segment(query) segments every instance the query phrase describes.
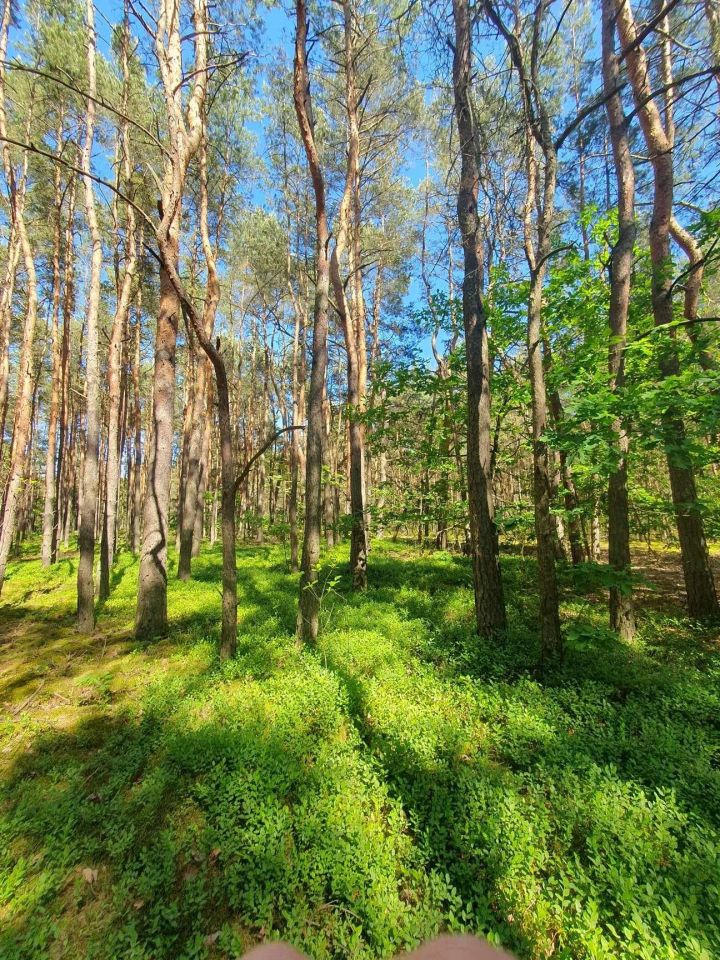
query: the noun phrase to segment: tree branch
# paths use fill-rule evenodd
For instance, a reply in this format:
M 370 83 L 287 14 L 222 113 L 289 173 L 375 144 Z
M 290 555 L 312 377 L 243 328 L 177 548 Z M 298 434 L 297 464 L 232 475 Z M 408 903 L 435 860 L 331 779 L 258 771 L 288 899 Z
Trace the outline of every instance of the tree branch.
M 46 158 L 90 179 L 96 183 L 110 190 L 135 210 L 152 229 L 156 233 L 156 225 L 144 210 L 112 183 L 66 160 L 57 154 L 42 149 L 31 143 L 27 143 L 7 137 L 0 136 L 0 141 L 20 148 L 30 153 Z
M 235 482 L 235 490 L 236 492 L 247 477 L 253 465 L 278 438 L 284 433 L 296 430 L 301 430 L 305 429 L 305 425 L 293 425 L 285 427 L 275 432 L 247 462 L 238 475 Z

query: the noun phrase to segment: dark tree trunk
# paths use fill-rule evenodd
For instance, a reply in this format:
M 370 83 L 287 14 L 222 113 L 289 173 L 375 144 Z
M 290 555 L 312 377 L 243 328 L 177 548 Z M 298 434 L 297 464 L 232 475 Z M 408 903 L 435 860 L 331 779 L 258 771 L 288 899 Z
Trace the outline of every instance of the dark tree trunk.
M 505 630 L 506 620 L 492 490 L 491 467 L 489 353 L 486 318 L 482 295 L 482 254 L 477 203 L 479 176 L 476 142 L 470 96 L 471 60 L 471 19 L 467 0 L 453 0 L 456 39 L 453 67 L 454 102 L 461 150 L 461 172 L 457 203 L 458 220 L 462 236 L 464 263 L 463 292 L 463 318 L 466 348 L 468 417 L 467 452 L 467 472 L 469 501 L 470 533 L 477 631 L 484 637 L 491 637 Z

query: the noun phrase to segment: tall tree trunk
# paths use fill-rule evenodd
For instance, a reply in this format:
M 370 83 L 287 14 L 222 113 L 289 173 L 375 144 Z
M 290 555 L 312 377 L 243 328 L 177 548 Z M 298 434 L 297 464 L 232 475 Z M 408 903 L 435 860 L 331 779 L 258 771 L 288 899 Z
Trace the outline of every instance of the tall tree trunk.
M 99 597 L 104 600 L 110 596 L 110 578 L 113 566 L 117 524 L 118 494 L 121 450 L 120 433 L 121 373 L 123 346 L 123 338 L 127 325 L 137 261 L 135 212 L 129 203 L 126 212 L 125 237 L 125 264 L 112 325 L 109 347 L 107 375 L 109 408 L 108 413 L 108 438 L 105 503 L 101 544 Z M 129 51 L 130 41 L 129 6 L 126 0 L 121 55 L 123 78 L 122 113 L 127 114 L 129 94 Z M 122 177 L 126 191 L 130 186 L 132 170 L 128 121 L 122 120 L 120 130 L 121 165 Z
M 635 212 L 635 177 L 628 135 L 628 127 L 619 92 L 614 92 L 606 103 L 617 185 L 618 205 L 618 238 L 611 252 L 609 325 L 610 331 L 609 360 L 610 389 L 616 394 L 622 392 L 625 378 L 624 361 L 633 264 L 633 251 L 636 235 Z M 627 582 L 611 586 L 609 601 L 610 625 L 622 639 L 631 639 L 635 631 L 634 607 L 630 581 L 631 565 L 627 464 L 629 441 L 627 424 L 618 415 L 613 424 L 616 463 L 608 481 L 608 542 L 610 566 Z M 620 72 L 614 37 L 615 31 L 614 0 L 602 0 L 602 47 L 604 88 L 607 95 L 620 86 Z
M 649 232 L 652 267 L 652 303 L 655 326 L 661 328 L 673 322 L 672 284 L 667 266 L 670 259 L 670 228 L 672 217 L 673 193 L 672 116 L 666 113 L 668 129 L 664 127 L 658 108 L 651 96 L 647 59 L 642 44 L 637 42 L 638 36 L 630 0 L 616 0 L 617 28 L 622 47 L 627 49 L 625 59 L 641 126 L 653 169 L 653 209 Z M 664 437 L 670 482 L 679 538 L 689 615 L 696 618 L 716 616 L 720 612 L 706 542 L 701 508 L 697 494 L 694 468 L 688 446 L 684 424 L 677 411 L 669 409 L 664 417 Z M 673 336 L 669 335 L 660 360 L 660 374 L 663 379 L 677 376 L 681 370 Z
M 540 606 L 541 664 L 561 656 L 562 648 L 555 552 L 556 529 L 551 510 L 552 480 L 549 452 L 545 437 L 547 427 L 548 407 L 543 349 L 542 296 L 547 262 L 552 253 L 552 233 L 557 175 L 557 153 L 538 75 L 543 14 L 547 11 L 547 4 L 541 3 L 536 11 L 528 69 L 518 35 L 509 30 L 491 0 L 484 0 L 487 14 L 506 41 L 511 60 L 518 75 L 526 127 L 527 190 L 523 215 L 524 248 L 530 275 L 527 321 L 527 349 L 532 401 L 533 486 Z M 536 144 L 542 155 L 542 185 L 538 183 L 538 160 L 535 154 Z
M 207 12 L 205 0 L 193 0 L 193 20 L 195 51 L 192 92 L 184 112 L 182 105 L 183 71 L 180 30 L 179 7 L 175 0 L 159 0 L 155 50 L 162 80 L 170 132 L 160 206 L 162 218 L 156 233 L 163 243 L 163 263 L 160 270 L 160 291 L 153 377 L 152 416 L 153 436 L 149 451 L 135 631 L 138 638 L 150 639 L 167 631 L 167 555 L 169 528 L 169 508 L 172 461 L 176 347 L 180 304 L 178 288 L 171 277 L 177 276 L 181 211 L 185 182 L 189 163 L 197 151 L 202 133 L 202 113 L 207 84 Z
M 183 494 L 182 522 L 178 578 L 185 581 L 190 577 L 196 526 L 197 512 L 201 509 L 200 492 L 204 440 L 207 415 L 207 384 L 210 360 L 204 356 L 198 356 L 196 366 L 193 402 L 193 419 L 188 448 L 188 459 Z M 208 270 L 207 291 L 202 321 L 206 338 L 211 338 L 219 299 L 219 288 L 214 254 L 208 233 L 207 160 L 206 144 L 202 138 L 199 156 L 201 190 L 200 199 L 200 217 L 203 247 Z
M 26 227 L 23 207 L 19 195 L 9 145 L 4 138 L 2 146 L 4 168 L 10 191 L 10 203 L 14 229 L 17 233 L 26 273 L 27 301 L 19 363 L 13 430 L 13 437 L 0 536 L 0 593 L 4 582 L 7 563 L 14 535 L 26 461 L 26 453 L 32 420 L 34 381 L 32 374 L 33 350 L 37 313 L 37 281 L 33 254 Z M 0 28 L 0 137 L 7 138 L 5 81 L 5 60 L 10 20 L 10 0 L 5 0 Z
M 471 99 L 472 28 L 468 0 L 453 0 L 455 31 L 455 48 L 453 66 L 454 105 L 461 149 L 461 169 L 457 203 L 457 213 L 462 237 L 464 264 L 462 303 L 466 350 L 468 416 L 467 432 L 467 468 L 470 528 L 477 633 L 487 639 L 505 630 L 506 620 L 492 489 L 490 423 L 490 366 L 487 324 L 482 295 L 482 273 L 483 265 L 477 202 L 479 175 Z
M 305 345 L 305 330 L 306 320 L 302 290 L 299 298 L 295 298 L 295 322 L 293 340 L 292 385 L 292 425 L 299 425 L 304 416 L 305 410 L 305 365 L 304 361 Z M 289 535 L 290 543 L 290 568 L 293 573 L 298 570 L 299 548 L 297 509 L 299 492 L 299 478 L 302 461 L 302 452 L 300 431 L 294 430 L 291 435 L 290 450 L 290 486 L 288 506 Z M 287 284 L 291 287 L 289 277 Z
M 205 499 L 210 463 L 210 449 L 212 436 L 213 418 L 212 414 L 213 403 L 212 383 L 209 378 L 206 382 L 206 393 L 205 406 L 206 414 L 202 440 L 202 449 L 198 487 L 197 506 L 196 504 L 192 554 L 193 558 L 199 556 L 202 543 L 205 506 Z
M 131 376 L 133 387 L 133 411 L 132 422 L 133 444 L 133 458 L 132 481 L 130 497 L 131 516 L 130 525 L 130 542 L 132 551 L 137 554 L 140 548 L 141 536 L 142 486 L 142 410 L 140 377 L 141 369 L 142 298 L 142 285 L 139 283 L 136 297 L 134 330 L 133 331 L 133 355 L 131 369 Z M 140 227 L 139 246 L 142 247 L 143 231 Z
M 214 367 L 217 388 L 221 465 L 223 565 L 222 619 L 219 655 L 225 660 L 234 656 L 237 642 L 237 581 L 235 547 L 235 497 L 238 479 L 235 472 L 228 379 L 224 360 L 206 331 L 207 316 L 214 317 L 219 299 L 219 286 L 214 256 L 207 229 L 207 186 L 206 175 L 201 175 L 201 227 L 203 247 L 208 273 L 205 308 L 203 318 L 199 316 L 178 275 L 174 260 L 176 248 L 167 242 L 167 234 L 158 233 L 158 242 L 169 279 L 181 303 L 185 318 Z M 204 141 L 201 147 L 201 169 L 206 170 L 202 158 L 205 152 Z
M 167 628 L 167 575 L 168 517 L 172 456 L 176 345 L 180 305 L 177 294 L 169 278 L 167 267 L 163 265 L 160 272 L 160 292 L 155 344 L 155 355 L 153 375 L 152 418 L 152 439 L 147 456 L 147 486 L 144 502 L 143 528 L 135 631 L 138 639 L 151 639 L 165 632 Z M 179 241 L 179 224 L 175 217 L 168 233 L 166 257 L 177 260 Z
M 316 247 L 316 275 L 311 370 L 307 425 L 306 502 L 297 626 L 298 637 L 309 644 L 316 640 L 319 627 L 320 600 L 317 567 L 320 553 L 323 445 L 323 394 L 327 364 L 328 307 L 329 297 L 329 239 L 324 180 L 315 142 L 306 48 L 307 32 L 307 17 L 305 0 L 296 0 L 296 22 L 294 72 L 294 103 L 315 195 Z
M 2 289 L 0 293 L 0 466 L 2 462 L 2 457 L 9 396 L 8 391 L 9 369 L 10 327 L 12 316 L 12 304 L 16 277 L 21 251 L 20 239 L 11 214 L 5 276 Z M 0 514 L 0 524 L 2 519 Z
M 350 563 L 353 588 L 362 590 L 367 587 L 367 538 L 365 492 L 365 442 L 362 415 L 364 409 L 367 377 L 367 363 L 365 343 L 365 315 L 360 268 L 359 214 L 360 210 L 359 179 L 359 149 L 358 102 L 354 46 L 355 14 L 350 0 L 343 0 L 344 32 L 344 57 L 348 147 L 345 186 L 337 217 L 337 237 L 330 263 L 330 272 L 336 307 L 344 334 L 347 356 L 347 380 L 349 463 L 349 482 L 351 525 Z M 352 302 L 348 301 L 340 272 L 341 261 L 344 253 L 351 245 L 351 215 L 355 212 L 353 255 L 350 259 L 354 295 Z
M 85 208 L 92 248 L 86 318 L 86 439 L 80 512 L 79 546 L 80 554 L 77 579 L 77 628 L 82 633 L 92 633 L 95 623 L 94 603 L 95 599 L 94 571 L 96 509 L 98 498 L 99 435 L 100 429 L 98 339 L 98 321 L 102 259 L 102 242 L 96 214 L 93 182 L 90 177 L 92 150 L 94 135 L 96 84 L 96 44 L 93 0 L 86 0 L 88 95 L 86 110 L 86 129 L 82 160 L 84 175 Z
M 45 488 L 41 556 L 43 566 L 49 566 L 56 561 L 56 543 L 55 528 L 57 495 L 56 472 L 57 436 L 62 374 L 61 363 L 60 322 L 61 270 L 62 211 L 61 168 L 57 163 L 55 167 L 52 273 L 51 342 L 51 376 L 45 475 Z M 58 121 L 56 150 L 59 156 L 62 149 L 63 123 L 63 111 L 60 107 Z
M 76 179 L 73 173 L 68 190 L 68 210 L 65 230 L 64 247 L 64 259 L 63 322 L 60 364 L 60 402 L 57 459 L 56 468 L 56 491 L 55 514 L 53 520 L 51 555 L 57 557 L 58 542 L 63 534 L 69 494 L 68 471 L 66 467 L 66 451 L 69 442 L 68 427 L 71 412 L 70 391 L 70 358 L 72 321 L 75 304 L 74 279 L 74 225 L 76 190 Z

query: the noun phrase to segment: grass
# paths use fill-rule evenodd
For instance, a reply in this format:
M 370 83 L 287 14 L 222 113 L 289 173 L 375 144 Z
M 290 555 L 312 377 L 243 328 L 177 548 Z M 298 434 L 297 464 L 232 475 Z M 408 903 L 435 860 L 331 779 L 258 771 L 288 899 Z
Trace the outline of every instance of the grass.
M 532 673 L 536 651 L 533 559 L 503 557 L 512 631 L 502 647 L 483 645 L 473 633 L 469 566 L 464 559 L 381 542 L 371 554 L 371 588 L 365 596 L 351 596 L 345 577 L 325 596 L 323 637 L 315 650 L 297 650 L 292 636 L 297 586 L 278 547 L 239 550 L 239 654 L 225 666 L 216 659 L 221 555 L 209 549 L 198 559 L 191 583 L 170 582 L 171 637 L 149 646 L 131 639 L 138 563 L 122 553 L 93 638 L 80 637 L 72 630 L 76 558 L 65 558 L 48 573 L 32 558 L 12 564 L 0 607 L 0 958 L 230 959 L 262 938 L 285 937 L 317 959 L 387 957 L 441 930 L 480 932 L 525 958 L 668 958 L 706 960 L 720 955 L 720 697 L 716 636 L 688 622 L 671 602 L 644 612 L 638 640 L 623 645 L 604 629 L 605 611 L 590 569 L 564 572 L 564 614 L 570 649 L 563 665 L 540 681 Z M 344 568 L 345 548 L 325 559 L 331 579 Z

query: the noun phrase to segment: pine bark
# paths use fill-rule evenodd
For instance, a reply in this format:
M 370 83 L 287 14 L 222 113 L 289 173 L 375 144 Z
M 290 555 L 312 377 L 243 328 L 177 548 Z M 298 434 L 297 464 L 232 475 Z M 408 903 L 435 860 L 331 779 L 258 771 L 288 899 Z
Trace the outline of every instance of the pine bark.
M 126 330 L 133 290 L 137 259 L 135 214 L 132 206 L 128 203 L 126 212 L 125 235 L 125 265 L 114 314 L 109 345 L 107 375 L 108 397 L 108 437 L 105 498 L 100 557 L 100 573 L 99 596 L 102 601 L 110 596 L 110 579 L 114 561 L 116 541 L 121 448 L 120 426 L 123 337 Z M 123 78 L 123 93 L 121 107 L 123 114 L 127 114 L 129 94 L 129 47 L 130 43 L 129 10 L 126 4 L 121 55 Z M 122 181 L 126 191 L 130 189 L 132 171 L 128 122 L 123 120 L 120 129 L 120 136 Z
M 296 22 L 293 95 L 297 118 L 315 195 L 316 253 L 316 273 L 310 384 L 308 403 L 306 471 L 305 483 L 306 499 L 297 629 L 299 639 L 312 644 L 317 638 L 319 627 L 320 599 L 317 568 L 320 554 L 323 445 L 323 395 L 327 364 L 328 307 L 329 299 L 329 233 L 326 208 L 325 185 L 315 141 L 307 57 L 307 14 L 305 0 L 295 0 Z
M 616 0 L 617 29 L 622 46 L 626 51 L 625 60 L 639 118 L 653 171 L 653 207 L 649 230 L 650 249 L 652 265 L 652 303 L 655 326 L 661 329 L 673 322 L 672 286 L 668 268 L 670 261 L 670 235 L 674 188 L 672 115 L 666 113 L 666 126 L 652 97 L 647 60 L 642 43 L 637 42 L 638 36 L 630 0 Z M 699 619 L 717 616 L 720 612 L 708 552 L 701 509 L 697 494 L 694 468 L 688 447 L 685 426 L 678 412 L 671 408 L 664 414 L 663 427 L 670 484 L 677 525 L 689 615 Z M 681 370 L 673 336 L 669 335 L 660 360 L 660 376 L 665 379 L 677 376 Z
M 468 417 L 467 430 L 467 474 L 469 497 L 470 536 L 477 631 L 482 637 L 491 638 L 505 631 L 506 620 L 497 531 L 495 526 L 491 471 L 490 397 L 490 363 L 486 313 L 483 302 L 482 285 L 483 257 L 477 203 L 479 180 L 476 137 L 471 100 L 472 26 L 468 0 L 453 0 L 455 43 L 453 66 L 454 105 L 460 143 L 461 169 L 457 203 L 457 214 L 462 238 L 464 266 L 462 297 L 466 352 Z
M 12 442 L 0 536 L 0 593 L 4 583 L 6 568 L 15 532 L 27 461 L 26 455 L 33 414 L 34 380 L 32 373 L 33 351 L 37 314 L 37 282 L 33 251 L 29 240 L 24 213 L 24 197 L 19 190 L 9 144 L 4 139 L 7 135 L 5 78 L 5 62 L 11 13 L 10 0 L 5 0 L 0 28 L 0 135 L 3 139 L 2 147 L 3 165 L 10 194 L 10 206 L 13 228 L 16 233 L 26 273 L 27 300 L 19 362 Z
M 57 538 L 55 532 L 57 492 L 56 463 L 57 447 L 57 435 L 60 403 L 62 368 L 60 325 L 61 268 L 62 215 L 61 168 L 56 163 L 55 171 L 53 212 L 54 216 L 53 237 L 52 273 L 51 340 L 51 375 L 45 472 L 45 487 L 41 552 L 41 564 L 46 567 L 56 562 Z M 63 112 L 61 108 L 59 115 L 56 147 L 59 155 L 62 148 Z
M 96 86 L 96 40 L 94 22 L 94 6 L 92 0 L 87 0 L 86 8 L 88 95 L 86 110 L 86 129 L 82 160 L 84 183 L 85 212 L 91 240 L 91 260 L 86 317 L 86 436 L 80 509 L 79 548 L 80 554 L 77 579 L 78 606 L 77 611 L 77 628 L 82 633 L 92 633 L 95 623 L 95 594 L 94 571 L 96 511 L 97 507 L 100 428 L 98 335 L 98 321 L 102 259 L 102 242 L 96 212 L 93 182 L 89 176 L 94 136 Z
M 623 390 L 625 378 L 625 354 L 636 228 L 635 217 L 635 177 L 628 135 L 628 126 L 619 92 L 620 80 L 619 60 L 615 47 L 615 21 L 614 0 L 602 0 L 602 49 L 604 90 L 609 96 L 606 105 L 617 187 L 618 207 L 618 238 L 611 252 L 609 326 L 609 373 L 610 389 L 617 394 Z M 634 605 L 630 583 L 631 565 L 628 487 L 627 481 L 629 443 L 628 426 L 620 416 L 612 422 L 616 461 L 608 483 L 608 545 L 610 566 L 627 582 L 611 586 L 609 600 L 610 627 L 623 639 L 631 639 L 635 631 Z
M 178 4 L 171 0 L 160 0 L 160 4 L 155 41 L 155 50 L 162 82 L 170 132 L 160 204 L 161 221 L 156 231 L 163 244 L 163 263 L 160 270 L 160 289 L 153 375 L 152 420 L 153 435 L 147 460 L 147 472 L 135 631 L 138 639 L 150 639 L 167 632 L 167 560 L 170 490 L 172 470 L 173 426 L 177 332 L 181 306 L 177 287 L 172 278 L 177 277 L 181 212 L 187 169 L 198 148 L 202 129 L 201 119 L 207 84 L 207 37 L 205 0 L 193 0 L 195 58 L 192 72 L 193 88 L 185 112 L 182 105 L 183 69 Z

